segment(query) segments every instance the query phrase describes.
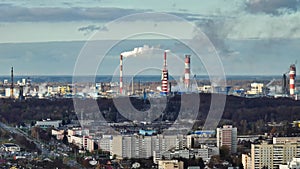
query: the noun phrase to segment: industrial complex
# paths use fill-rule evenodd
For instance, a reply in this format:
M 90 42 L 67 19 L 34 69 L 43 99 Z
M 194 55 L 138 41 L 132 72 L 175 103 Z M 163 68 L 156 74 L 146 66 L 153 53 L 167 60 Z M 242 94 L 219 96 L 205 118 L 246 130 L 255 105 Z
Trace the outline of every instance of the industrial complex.
M 154 80 L 145 82 L 140 80 L 138 81 L 134 81 L 134 77 L 123 76 L 123 61 L 124 57 L 121 53 L 120 58 L 120 63 L 119 68 L 120 72 L 119 77 L 119 81 L 97 81 L 93 84 L 89 83 L 84 84 L 60 83 L 51 82 L 37 83 L 32 83 L 30 77 L 15 80 L 13 67 L 11 67 L 11 73 L 10 80 L 4 79 L 2 83 L 0 83 L 0 97 L 9 98 L 25 99 L 28 98 L 40 98 L 63 97 L 69 98 L 80 97 L 89 97 L 91 98 L 129 96 L 134 97 L 156 97 L 171 96 L 184 93 L 213 93 L 238 96 L 251 98 L 256 97 L 289 97 L 298 100 L 298 94 L 296 76 L 296 64 L 291 64 L 288 71 L 282 75 L 282 79 L 274 78 L 270 81 L 264 80 L 239 80 L 239 79 L 228 81 L 226 86 L 216 86 L 210 83 L 208 78 L 203 80 L 195 78 L 195 74 L 191 80 L 191 55 L 185 55 L 182 59 L 184 62 L 184 70 L 182 70 L 182 76 L 170 79 L 167 62 L 167 54 L 170 50 L 165 50 L 163 54 L 163 65 L 161 71 L 161 81 Z

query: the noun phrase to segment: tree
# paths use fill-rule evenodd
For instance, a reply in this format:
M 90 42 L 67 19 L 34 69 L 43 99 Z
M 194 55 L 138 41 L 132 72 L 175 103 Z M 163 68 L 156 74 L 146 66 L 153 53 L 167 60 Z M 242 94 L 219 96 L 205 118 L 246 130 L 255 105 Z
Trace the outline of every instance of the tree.
M 244 167 L 242 163 L 239 164 L 239 169 L 244 169 Z
M 199 158 L 199 163 L 200 169 L 204 169 L 205 167 L 205 166 L 204 162 L 202 158 Z
M 221 146 L 220 149 L 220 158 L 223 160 L 229 161 L 230 159 L 230 151 L 228 146 Z
M 35 126 L 35 122 L 33 121 L 31 121 L 31 127 Z

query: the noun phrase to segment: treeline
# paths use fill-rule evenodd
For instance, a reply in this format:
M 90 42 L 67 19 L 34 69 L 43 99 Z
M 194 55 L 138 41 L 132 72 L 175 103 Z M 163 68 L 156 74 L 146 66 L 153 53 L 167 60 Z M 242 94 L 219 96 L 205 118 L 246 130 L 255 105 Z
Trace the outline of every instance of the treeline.
M 220 125 L 227 124 L 232 124 L 238 128 L 240 134 L 259 133 L 271 130 L 266 128 L 266 124 L 271 122 L 278 123 L 280 122 L 288 124 L 295 120 L 300 120 L 300 101 L 296 101 L 289 98 L 267 98 L 263 97 L 259 98 L 244 98 L 232 96 L 227 96 L 225 107 Z M 72 99 L 58 99 L 54 100 L 38 99 L 31 99 L 23 101 L 20 101 L 8 99 L 0 99 L 0 119 L 2 122 L 16 124 L 50 118 L 54 120 L 64 120 L 64 122 L 69 122 L 72 120 L 77 118 Z M 182 104 L 187 104 L 188 100 L 183 101 L 180 95 L 168 98 L 168 102 L 166 106 L 164 98 L 157 98 L 151 101 L 138 98 L 130 98 L 129 102 L 133 103 L 133 107 L 142 112 L 145 111 L 152 111 L 156 113 L 163 108 L 163 113 L 155 120 L 167 120 L 172 121 L 176 120 L 180 111 L 184 111 L 192 114 L 197 113 L 198 115 L 198 121 L 195 125 L 195 128 L 201 127 L 205 121 L 211 105 L 211 94 L 200 94 L 200 106 L 198 112 L 181 105 Z M 97 100 L 95 105 L 95 100 L 90 99 L 80 100 L 79 106 L 83 109 L 76 113 L 83 113 L 84 119 L 95 119 L 100 116 L 98 110 L 100 110 L 105 119 L 109 122 L 115 122 L 126 121 L 127 119 L 122 116 L 122 110 L 116 108 L 115 104 L 116 100 L 122 103 L 124 98 L 119 98 L 115 100 L 102 98 Z M 149 105 L 155 101 L 155 106 Z M 127 103 L 120 106 L 128 106 Z M 218 98 L 220 95 L 216 95 Z
M 22 101 L 7 99 L 0 99 L 0 120 L 6 123 L 18 125 L 22 124 L 23 122 L 27 122 L 45 119 L 50 118 L 54 120 L 62 120 L 62 119 L 66 120 L 74 118 L 74 112 L 73 103 L 71 99 L 48 100 L 42 99 L 30 99 Z

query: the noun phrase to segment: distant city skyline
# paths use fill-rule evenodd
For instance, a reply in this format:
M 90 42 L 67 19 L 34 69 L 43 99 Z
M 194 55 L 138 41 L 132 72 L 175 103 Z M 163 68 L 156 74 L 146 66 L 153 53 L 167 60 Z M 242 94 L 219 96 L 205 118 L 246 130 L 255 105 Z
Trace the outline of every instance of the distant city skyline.
M 98 31 L 102 40 L 116 40 L 120 37 L 118 30 L 108 29 L 107 24 L 123 16 L 145 12 L 161 12 L 178 16 L 190 22 L 200 28 L 208 37 L 214 45 L 224 66 L 225 74 L 232 75 L 281 75 L 287 71 L 290 64 L 294 63 L 299 57 L 300 31 L 299 27 L 300 13 L 299 9 L 300 4 L 298 0 L 283 1 L 279 0 L 251 0 L 243 1 L 235 0 L 231 1 L 227 0 L 198 1 L 194 0 L 187 2 L 182 0 L 178 1 L 171 0 L 165 1 L 142 1 L 138 0 L 130 1 L 110 1 L 106 0 L 96 1 L 74 1 L 66 0 L 57 2 L 15 1 L 4 0 L 0 2 L 0 63 L 0 75 L 9 75 L 11 66 L 15 66 L 15 73 L 21 75 L 72 75 L 77 58 L 84 44 Z M 130 44 L 121 51 L 116 49 L 113 53 L 113 58 L 108 65 L 118 64 L 118 52 L 128 51 L 143 45 L 162 45 L 161 41 L 153 42 L 157 37 L 145 36 L 141 39 L 152 39 L 152 41 L 135 44 Z M 184 26 L 164 19 L 159 18 L 153 22 L 158 23 L 168 30 L 175 32 L 188 32 Z M 122 30 L 134 30 L 147 25 L 150 21 L 138 20 L 129 20 L 123 24 Z M 201 67 L 194 71 L 198 74 L 205 74 L 205 70 Z M 101 71 L 100 74 L 107 74 L 111 71 Z M 186 38 L 190 38 L 191 34 L 185 34 Z M 104 36 L 109 31 L 111 36 Z M 163 65 L 160 61 L 156 65 Z M 191 65 L 194 70 L 196 65 Z M 180 70 L 175 73 L 180 74 Z

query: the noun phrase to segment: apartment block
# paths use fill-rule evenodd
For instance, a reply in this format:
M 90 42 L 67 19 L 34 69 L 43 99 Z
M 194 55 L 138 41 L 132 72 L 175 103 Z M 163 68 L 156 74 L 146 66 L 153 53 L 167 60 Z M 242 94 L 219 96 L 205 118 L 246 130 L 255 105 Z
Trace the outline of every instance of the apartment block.
M 264 142 L 260 144 L 252 144 L 251 147 L 251 168 L 256 169 L 260 169 L 264 167 L 268 167 L 270 169 L 275 169 L 279 168 L 279 165 L 286 164 L 290 161 L 295 157 L 299 157 L 300 153 L 300 144 L 296 142 L 291 142 L 287 141 L 283 142 L 279 141 L 281 142 L 276 142 L 276 144 L 270 144 L 266 142 Z
M 232 154 L 237 152 L 237 128 L 234 127 L 230 125 L 225 125 L 221 128 L 217 128 L 217 147 L 227 146 Z

